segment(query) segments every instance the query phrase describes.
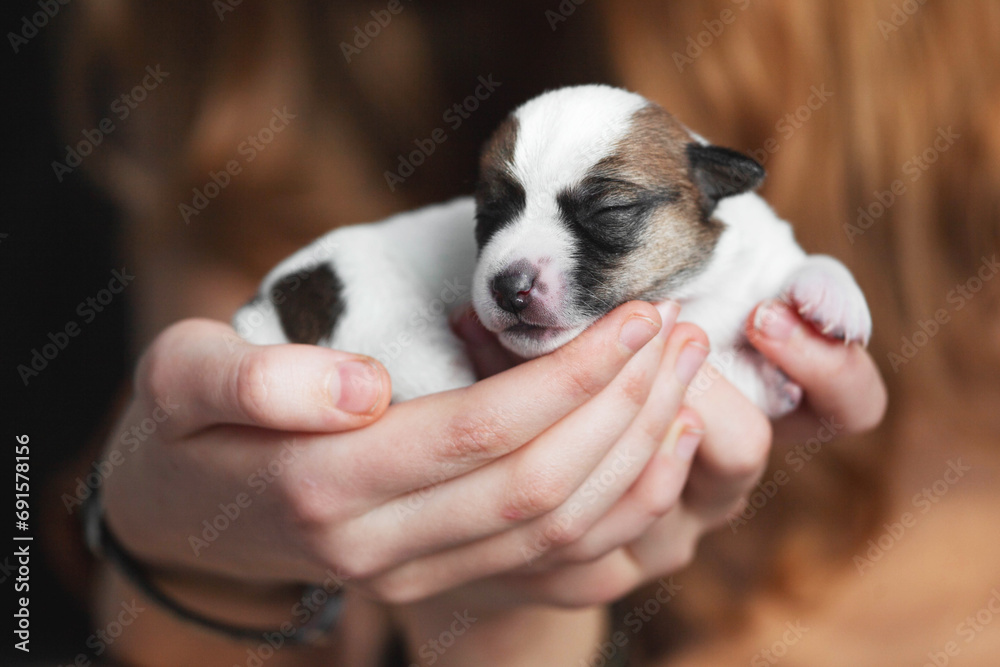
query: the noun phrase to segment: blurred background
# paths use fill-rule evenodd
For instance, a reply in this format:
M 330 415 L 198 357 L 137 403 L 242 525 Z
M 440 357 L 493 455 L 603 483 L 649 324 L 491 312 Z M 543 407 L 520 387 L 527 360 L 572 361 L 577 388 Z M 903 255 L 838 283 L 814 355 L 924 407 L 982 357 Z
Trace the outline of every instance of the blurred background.
M 129 320 L 129 294 L 121 294 L 91 321 L 37 376 L 27 374 L 27 385 L 16 367 L 31 367 L 32 351 L 50 343 L 48 334 L 62 331 L 69 321 L 84 322 L 76 307 L 106 288 L 113 269 L 123 265 L 118 243 L 120 220 L 110 200 L 79 170 L 58 182 L 50 164 L 65 157 L 65 142 L 57 131 L 56 64 L 61 29 L 59 16 L 15 52 L 9 38 L 5 38 L 4 116 L 7 127 L 3 187 L 6 210 L 0 228 L 0 271 L 3 275 L 2 342 L 4 399 L 0 408 L 6 467 L 13 478 L 15 436 L 27 433 L 31 439 L 31 535 L 35 537 L 31 547 L 31 656 L 13 650 L 12 641 L 4 641 L 5 664 L 29 658 L 41 665 L 74 658 L 90 634 L 80 595 L 70 594 L 55 569 L 61 567 L 59 540 L 41 530 L 44 502 L 56 504 L 58 513 L 65 514 L 57 495 L 41 493 L 63 461 L 80 448 L 109 416 L 112 401 L 128 369 L 127 324 Z M 3 4 L 3 34 L 22 32 L 22 19 L 40 10 L 36 3 L 19 1 Z M 0 587 L 10 606 L 18 596 L 13 587 L 17 574 L 12 548 L 4 544 Z M 81 592 L 85 584 L 77 571 Z
M 1000 3 L 861 0 L 819 2 L 728 0 L 677 3 L 627 0 L 402 3 L 387 23 L 387 2 L 170 2 L 11 0 L 2 9 L 7 52 L 5 214 L 0 225 L 0 267 L 3 272 L 4 441 L 25 432 L 32 440 L 31 656 L 42 664 L 92 652 L 85 612 L 89 563 L 62 498 L 91 467 L 140 349 L 168 323 L 197 314 L 225 320 L 275 261 L 322 232 L 472 191 L 479 145 L 513 107 L 548 88 L 595 81 L 627 86 L 655 100 L 712 141 L 750 153 L 769 170 L 763 194 L 794 226 L 806 250 L 839 256 L 855 272 L 873 307 L 876 334 L 871 349 L 889 383 L 892 411 L 876 434 L 838 440 L 800 470 L 786 456 L 802 443 L 778 443 L 768 480 L 780 470 L 796 473 L 774 501 L 706 541 L 695 566 L 680 579 L 700 594 L 670 611 L 646 638 L 652 653 L 719 647 L 689 664 L 744 664 L 758 657 L 793 615 L 821 608 L 841 614 L 811 635 L 814 646 L 842 649 L 840 657 L 801 645 L 797 664 L 917 664 L 953 638 L 966 610 L 975 613 L 1000 581 L 1000 541 L 995 530 L 1000 410 L 1000 287 L 988 263 L 1000 244 Z M 928 486 L 960 455 L 974 470 L 895 552 L 895 564 L 859 578 L 857 562 Z M 963 655 L 966 664 L 996 664 L 997 635 L 983 632 Z M 408 174 L 412 156 L 439 127 L 447 136 Z M 266 143 L 263 130 L 283 108 L 295 117 Z M 211 195 L 226 164 L 234 159 L 242 171 Z M 78 169 L 71 152 L 100 138 Z M 3 560 L 2 590 L 13 598 L 11 571 Z M 114 271 L 136 277 L 119 294 Z

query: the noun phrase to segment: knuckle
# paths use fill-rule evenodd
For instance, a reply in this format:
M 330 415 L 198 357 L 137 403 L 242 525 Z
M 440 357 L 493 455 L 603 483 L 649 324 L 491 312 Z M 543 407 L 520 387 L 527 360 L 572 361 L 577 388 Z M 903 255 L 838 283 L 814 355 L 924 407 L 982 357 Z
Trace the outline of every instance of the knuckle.
M 504 430 L 493 413 L 485 415 L 457 414 L 450 421 L 444 434 L 447 443 L 446 456 L 450 459 L 456 459 L 461 462 L 479 462 L 494 458 L 494 452 L 502 448 Z
M 310 532 L 319 531 L 337 523 L 341 517 L 337 509 L 338 503 L 326 492 L 314 484 L 302 483 L 296 480 L 296 474 L 287 471 L 281 485 L 286 515 L 291 524 Z
M 564 516 L 556 516 L 546 521 L 546 524 L 542 531 L 543 536 L 551 543 L 552 547 L 565 547 L 578 543 L 587 531 L 583 521 L 578 519 L 574 520 L 568 513 Z
M 619 375 L 621 383 L 621 394 L 625 398 L 636 408 L 641 408 L 645 403 L 649 393 L 650 385 L 650 377 L 647 369 L 639 367 L 635 368 L 628 367 Z
M 644 440 L 642 446 L 652 451 L 664 440 L 668 429 L 673 420 L 674 411 L 669 410 L 664 410 L 654 411 L 650 414 L 640 414 L 634 423 L 634 427 L 638 429 L 637 437 Z
M 579 400 L 585 400 L 597 395 L 604 387 L 606 383 L 596 371 L 585 363 L 567 360 L 563 367 L 565 372 L 560 374 L 559 386 L 572 397 Z
M 672 489 L 665 489 L 656 487 L 653 485 L 645 485 L 637 490 L 638 500 L 640 507 L 642 507 L 649 517 L 656 519 L 664 516 L 678 507 L 679 501 L 679 494 Z
M 568 497 L 572 490 L 559 473 L 545 467 L 533 467 L 523 472 L 515 472 L 504 506 L 504 516 L 529 517 L 539 516 L 556 510 Z

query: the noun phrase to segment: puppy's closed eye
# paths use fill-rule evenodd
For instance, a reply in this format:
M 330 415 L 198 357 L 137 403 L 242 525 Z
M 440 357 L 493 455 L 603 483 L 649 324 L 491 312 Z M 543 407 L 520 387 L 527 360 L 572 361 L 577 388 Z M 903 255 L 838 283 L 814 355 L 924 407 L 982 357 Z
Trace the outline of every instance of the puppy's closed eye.
M 639 207 L 642 206 L 642 202 L 632 201 L 634 202 L 607 204 L 602 205 L 590 214 L 592 215 L 599 215 L 612 213 L 622 213 L 634 211 Z

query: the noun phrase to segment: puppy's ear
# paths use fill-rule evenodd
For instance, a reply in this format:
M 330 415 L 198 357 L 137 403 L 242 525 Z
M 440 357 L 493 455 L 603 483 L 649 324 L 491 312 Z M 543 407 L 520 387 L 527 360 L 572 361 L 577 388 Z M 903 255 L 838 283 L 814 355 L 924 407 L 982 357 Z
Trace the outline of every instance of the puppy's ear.
M 688 143 L 687 150 L 691 180 L 699 190 L 702 209 L 706 216 L 712 214 L 720 199 L 752 190 L 762 182 L 765 174 L 763 167 L 755 160 L 739 152 L 718 146 L 695 143 Z

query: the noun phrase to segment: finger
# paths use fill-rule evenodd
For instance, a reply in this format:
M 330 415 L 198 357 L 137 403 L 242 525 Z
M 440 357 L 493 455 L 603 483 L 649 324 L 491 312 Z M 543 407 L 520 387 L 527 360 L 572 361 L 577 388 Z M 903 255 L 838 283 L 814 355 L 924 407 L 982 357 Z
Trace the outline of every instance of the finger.
M 539 558 L 552 548 L 574 542 L 626 492 L 662 441 L 673 414 L 679 409 L 685 388 L 707 354 L 707 336 L 698 328 L 682 324 L 671 337 L 663 354 L 648 371 L 653 377 L 644 381 L 639 371 L 632 372 L 650 353 L 657 354 L 662 341 L 644 348 L 606 390 L 571 417 L 560 422 L 532 443 L 503 461 L 445 485 L 429 498 L 427 506 L 408 522 L 405 538 L 406 546 L 421 545 L 422 552 L 440 551 L 441 545 L 467 543 L 465 547 L 412 559 L 421 553 L 397 553 L 392 561 L 408 560 L 407 570 L 428 570 L 423 580 L 427 586 L 448 585 L 488 576 Z M 390 515 L 385 508 L 360 522 L 354 539 L 362 543 L 365 531 L 383 524 Z M 654 383 L 652 394 L 631 395 L 637 382 Z M 514 530 L 510 529 L 532 517 L 540 518 Z M 448 581 L 434 580 L 435 573 Z
M 677 507 L 690 470 L 691 462 L 704 433 L 700 418 L 692 410 L 684 408 L 675 420 L 662 444 L 628 492 L 577 541 L 566 547 L 554 550 L 540 560 L 539 565 L 546 567 L 571 562 L 587 562 L 600 558 L 618 548 L 638 540 L 652 524 Z
M 712 366 L 706 364 L 699 375 L 691 384 L 700 390 L 687 393 L 687 405 L 698 413 L 704 425 L 704 437 L 691 470 L 683 500 L 694 510 L 712 516 L 726 512 L 756 481 L 765 467 L 771 444 L 771 425 L 766 416 Z
M 573 607 L 607 603 L 620 597 L 643 581 L 643 575 L 635 561 L 618 550 L 595 562 L 569 565 L 550 572 L 536 573 L 509 573 L 495 577 L 518 592 L 512 599 L 522 604 L 533 601 L 540 603 Z M 408 564 L 360 584 L 378 598 L 392 604 L 406 604 L 425 599 L 477 579 L 464 572 L 454 574 L 450 560 L 435 559 L 419 567 Z M 496 569 L 506 573 L 510 568 Z
M 527 446 L 497 462 L 431 489 L 422 489 L 393 500 L 340 529 L 332 539 L 350 549 L 352 544 L 361 549 L 373 534 L 384 535 L 389 544 L 382 550 L 386 564 L 413 559 L 432 551 L 441 551 L 509 530 L 512 526 L 555 510 L 583 484 L 631 425 L 634 418 L 644 407 L 662 361 L 664 342 L 659 337 L 640 350 L 604 391 L 546 431 Z M 518 540 L 510 539 L 480 546 L 484 549 L 516 551 Z M 476 568 L 482 565 L 475 553 L 465 552 L 463 568 Z M 678 405 L 683 394 L 683 386 L 673 392 Z
M 470 303 L 454 311 L 449 320 L 452 328 L 466 346 L 467 353 L 479 378 L 486 378 L 508 369 L 524 361 L 501 345 L 496 336 L 483 327 Z
M 861 432 L 875 427 L 884 415 L 887 403 L 887 392 L 880 374 L 872 358 L 861 345 L 844 343 L 824 337 L 800 318 L 798 314 L 779 300 L 770 300 L 759 305 L 748 322 L 747 331 L 750 341 L 763 355 L 776 364 L 791 378 L 804 388 L 809 405 L 818 416 L 831 418 L 843 423 L 845 432 Z
M 138 396 L 151 404 L 158 401 L 177 404 L 166 426 L 182 436 L 215 424 L 249 425 L 284 431 L 317 432 L 334 432 L 357 428 L 377 420 L 388 405 L 391 394 L 390 377 L 381 365 L 369 358 L 314 346 L 298 345 L 254 346 L 240 339 L 228 325 L 208 320 L 187 320 L 172 326 L 160 334 L 143 356 L 135 373 Z
M 505 584 L 508 590 L 524 603 L 533 603 L 575 608 L 609 604 L 621 598 L 651 578 L 625 548 L 619 548 L 594 561 L 567 565 L 547 572 L 533 573 L 516 573 L 496 578 Z
M 393 406 L 383 418 L 366 430 L 364 465 L 351 467 L 357 483 L 366 484 L 373 495 L 382 494 L 386 499 L 426 487 L 469 472 L 522 446 L 603 390 L 619 374 L 629 360 L 652 339 L 662 326 L 660 316 L 650 304 L 634 301 L 617 308 L 563 348 L 465 388 L 424 397 Z
M 672 443 L 668 430 L 680 408 L 687 386 L 708 355 L 708 340 L 703 331 L 690 324 L 679 324 L 670 338 L 656 383 L 640 413 L 625 434 L 586 481 L 556 510 L 535 522 L 533 544 L 559 549 L 561 545 L 568 545 L 569 555 L 584 560 L 595 557 L 585 544 L 576 551 L 579 540 L 591 532 L 591 528 L 609 512 L 642 474 L 649 461 L 666 440 Z M 535 558 L 544 557 L 546 553 L 538 553 Z
M 608 604 L 618 600 L 648 582 L 657 581 L 659 585 L 651 592 L 651 598 L 657 601 L 656 609 L 668 602 L 681 588 L 668 577 L 687 566 L 693 558 L 698 540 L 705 530 L 700 520 L 678 507 L 654 523 L 638 542 L 618 548 L 593 561 L 567 565 L 547 572 L 522 574 L 515 573 L 495 579 L 506 585 L 512 599 L 569 607 L 576 607 Z
M 684 500 L 667 514 L 652 524 L 639 539 L 617 551 L 623 551 L 631 557 L 637 570 L 642 573 L 643 582 L 679 572 L 693 561 L 700 537 L 719 523 L 719 519 L 714 517 L 708 522 L 699 513 L 691 511 Z

